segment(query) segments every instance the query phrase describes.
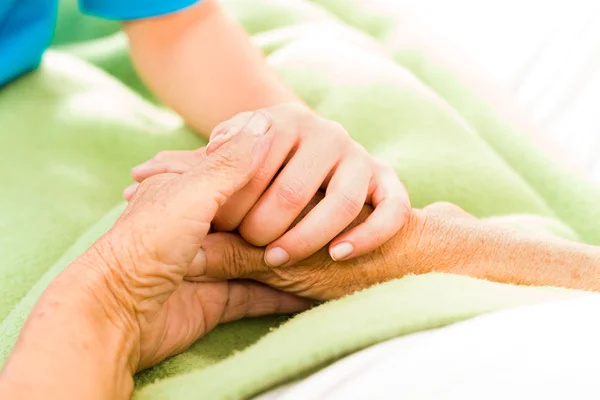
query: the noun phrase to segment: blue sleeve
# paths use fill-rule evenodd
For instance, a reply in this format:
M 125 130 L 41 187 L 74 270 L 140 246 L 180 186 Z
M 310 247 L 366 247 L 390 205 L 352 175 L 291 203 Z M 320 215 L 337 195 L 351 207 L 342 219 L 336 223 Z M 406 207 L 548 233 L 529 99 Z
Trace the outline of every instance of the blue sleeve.
M 202 0 L 79 0 L 82 12 L 91 15 L 107 19 L 116 20 L 131 20 L 147 18 L 159 16 L 175 12 L 193 5 Z

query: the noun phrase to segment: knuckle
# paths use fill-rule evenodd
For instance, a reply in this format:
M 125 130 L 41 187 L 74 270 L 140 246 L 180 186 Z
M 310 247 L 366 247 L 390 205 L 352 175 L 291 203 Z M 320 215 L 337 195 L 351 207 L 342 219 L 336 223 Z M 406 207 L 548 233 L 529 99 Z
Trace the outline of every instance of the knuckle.
M 395 224 L 390 231 L 395 234 L 398 230 L 402 229 L 413 217 L 413 211 L 410 205 L 407 202 L 401 201 L 398 210 L 398 214 L 393 220 Z
M 180 158 L 184 160 L 185 161 L 190 161 L 195 163 L 200 161 L 201 160 L 205 157 L 205 149 L 206 148 L 202 147 L 194 150 L 185 151 L 181 151 L 181 152 L 177 154 L 180 154 Z
M 297 260 L 306 258 L 319 249 L 321 244 L 311 240 L 311 236 L 307 236 L 301 232 L 297 232 L 294 230 L 288 232 L 279 245 L 284 248 L 292 250 L 290 253 L 291 258 Z
M 302 135 L 302 132 L 307 132 L 319 126 L 323 118 L 317 115 L 316 113 L 306 106 L 298 103 L 289 103 L 282 106 L 285 107 L 281 110 L 283 113 L 282 117 L 285 118 L 285 121 L 290 123 L 296 128 L 291 130 Z M 287 122 L 286 125 L 290 125 Z
M 406 221 L 412 211 L 410 204 L 407 198 L 397 195 L 399 196 L 392 196 L 384 200 L 393 207 L 390 210 L 393 215 L 389 220 L 390 225 L 392 225 L 397 221 Z
M 162 173 L 160 174 L 151 176 L 142 181 L 140 185 L 136 191 L 136 196 L 138 199 L 142 197 L 147 197 L 149 193 L 153 193 L 155 195 L 150 198 L 155 198 L 156 192 L 168 182 L 180 175 L 171 173 Z
M 144 180 L 140 185 L 140 187 L 142 187 L 151 188 L 160 186 L 171 179 L 175 176 L 177 176 L 177 174 L 165 173 L 166 174 L 162 174 L 154 175 Z
M 349 141 L 350 137 L 349 133 L 342 124 L 336 121 L 332 121 L 333 125 L 332 130 L 336 136 L 343 140 Z
M 369 232 L 369 236 L 371 237 L 372 241 L 375 245 L 377 247 L 381 246 L 382 244 L 386 242 L 386 239 L 382 236 L 380 231 L 377 229 L 370 229 Z
M 236 239 L 231 239 L 226 242 L 225 248 L 221 250 L 222 262 L 219 268 L 224 268 L 227 272 L 228 277 L 239 278 L 249 278 L 262 269 L 262 250 L 260 249 L 245 245 Z
M 397 201 L 400 205 L 400 216 L 404 222 L 405 221 L 410 217 L 410 216 L 412 212 L 412 208 L 410 203 L 408 199 L 400 197 L 399 198 L 398 196 Z
M 253 178 L 253 184 L 260 185 L 262 188 L 263 184 L 269 184 L 272 179 L 273 172 L 271 170 L 268 165 L 262 165 L 257 171 Z
M 230 290 L 229 298 L 226 304 L 226 308 L 228 308 L 230 313 L 234 315 L 236 319 L 242 318 L 246 316 L 248 312 L 250 304 L 251 296 L 249 289 L 245 283 L 244 285 L 240 285 L 232 286 Z
M 205 159 L 206 157 L 206 146 L 204 146 L 192 151 L 192 157 L 198 162 Z
M 229 242 L 226 247 L 225 251 L 223 252 L 223 256 L 224 260 L 223 267 L 227 269 L 230 276 L 237 277 L 244 277 L 245 272 L 242 264 L 242 260 L 246 260 L 248 256 L 242 247 L 233 245 L 235 244 Z
M 441 209 L 454 209 L 452 210 L 460 209 L 459 207 L 447 201 L 438 201 L 433 204 L 432 207 L 435 207 Z
M 299 158 L 301 160 L 300 164 L 303 172 L 309 174 L 313 172 L 311 171 L 316 171 L 320 164 L 326 161 L 324 158 L 322 151 L 316 150 L 310 150 L 303 153 Z M 330 151 L 327 152 L 330 153 Z
M 325 128 L 328 134 L 322 137 L 328 142 L 331 147 L 335 145 L 338 150 L 341 143 L 351 143 L 349 134 L 345 129 L 339 122 L 335 121 L 327 121 L 325 124 Z
M 441 214 L 454 214 L 456 215 L 466 213 L 462 208 L 452 203 L 445 201 L 440 201 L 427 206 L 426 209 L 428 211 L 433 212 Z
M 147 178 L 141 182 L 137 190 L 138 193 L 142 194 L 147 192 L 148 191 L 161 185 L 163 181 L 163 177 L 159 175 L 154 175 L 152 176 Z
M 356 155 L 362 159 L 370 159 L 372 158 L 368 151 L 366 150 L 364 146 L 357 142 L 353 142 L 353 149 Z
M 238 228 L 239 222 L 234 216 L 229 213 L 218 212 L 213 221 L 212 224 L 215 229 L 219 231 L 232 231 Z
M 276 298 L 262 298 L 254 303 L 253 312 L 254 315 L 260 315 L 273 314 L 280 313 L 281 308 L 281 304 L 277 300 Z
M 309 108 L 302 104 L 297 102 L 292 102 L 290 103 L 286 103 L 285 106 L 289 111 L 290 112 L 300 117 L 304 117 L 310 115 L 314 114 L 313 113 Z
M 282 182 L 276 186 L 276 196 L 284 202 L 294 208 L 303 208 L 306 202 L 306 190 L 307 192 L 306 185 L 298 179 L 291 179 L 291 180 Z
M 359 197 L 355 195 L 346 193 L 339 193 L 336 200 L 338 202 L 340 209 L 350 217 L 355 218 L 359 214 L 362 209 L 364 202 L 360 201 Z
M 382 162 L 382 170 L 391 175 L 396 176 L 397 176 L 396 170 L 394 168 L 391 164 L 386 162 Z
M 328 126 L 329 130 L 333 132 L 334 134 L 346 137 L 348 136 L 348 133 L 341 123 L 338 122 L 333 120 L 329 120 L 328 122 Z
M 387 176 L 397 176 L 397 174 L 395 170 L 391 164 L 387 162 L 380 160 L 375 159 L 374 164 L 375 162 L 375 167 L 382 173 Z
M 293 103 L 289 103 L 293 109 L 299 112 L 307 113 L 312 113 L 309 108 L 302 104 L 297 102 L 291 102 Z
M 206 169 L 215 172 L 232 169 L 237 166 L 237 158 L 234 153 L 229 147 L 223 146 L 216 152 L 211 154 L 209 158 L 208 156 L 205 161 Z

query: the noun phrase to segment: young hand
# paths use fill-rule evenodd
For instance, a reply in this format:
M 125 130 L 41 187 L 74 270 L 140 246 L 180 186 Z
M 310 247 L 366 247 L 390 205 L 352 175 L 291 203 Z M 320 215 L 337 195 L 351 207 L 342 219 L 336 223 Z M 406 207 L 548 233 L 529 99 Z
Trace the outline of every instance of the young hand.
M 410 208 L 408 194 L 392 168 L 369 155 L 364 148 L 352 140 L 342 126 L 335 122 L 324 119 L 306 107 L 295 103 L 286 103 L 262 110 L 271 116 L 273 123 L 271 128 L 275 137 L 273 145 L 264 165 L 247 185 L 229 199 L 219 210 L 213 224 L 214 229 L 225 231 L 237 229 L 245 240 L 256 246 L 266 246 L 265 262 L 272 267 L 290 265 L 311 255 L 329 243 L 329 254 L 333 260 L 345 260 L 360 256 L 374 250 L 389 240 L 403 225 Z M 181 173 L 186 171 L 218 146 L 221 140 L 238 131 L 252 113 L 242 113 L 216 127 L 206 148 L 193 151 L 165 152 L 135 168 L 132 174 L 138 183 L 161 172 Z M 325 198 L 292 229 L 287 230 L 319 189 L 325 190 Z M 374 212 L 364 222 L 340 235 L 358 215 L 365 203 L 373 204 Z M 125 191 L 125 197 L 130 197 L 136 189 L 132 188 Z

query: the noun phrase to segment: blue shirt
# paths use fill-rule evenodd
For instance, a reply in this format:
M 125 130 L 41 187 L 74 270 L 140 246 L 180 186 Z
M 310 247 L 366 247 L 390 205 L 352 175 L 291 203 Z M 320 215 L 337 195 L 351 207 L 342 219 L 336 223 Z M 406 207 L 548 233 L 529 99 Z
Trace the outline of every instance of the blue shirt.
M 51 42 L 56 21 L 59 0 L 0 0 L 0 86 L 21 75 L 36 68 L 39 64 L 43 53 Z M 115 20 L 131 20 L 152 17 L 172 13 L 195 3 L 199 0 L 79 0 L 81 9 L 84 13 Z

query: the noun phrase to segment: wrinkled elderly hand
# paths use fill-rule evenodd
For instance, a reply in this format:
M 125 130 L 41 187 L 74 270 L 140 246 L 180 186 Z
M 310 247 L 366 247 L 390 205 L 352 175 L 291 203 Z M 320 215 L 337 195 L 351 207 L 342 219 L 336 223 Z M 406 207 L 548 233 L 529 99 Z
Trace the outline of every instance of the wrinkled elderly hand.
M 263 260 L 264 249 L 253 246 L 238 235 L 229 233 L 216 233 L 208 235 L 202 247 L 206 255 L 205 267 L 197 269 L 200 275 L 197 279 L 214 278 L 222 279 L 239 278 L 253 279 L 298 295 L 322 300 L 338 298 L 373 285 L 410 274 L 420 274 L 433 271 L 458 272 L 459 262 L 466 257 L 460 252 L 468 242 L 460 242 L 472 236 L 472 240 L 477 240 L 477 229 L 472 231 L 473 225 L 480 226 L 480 221 L 456 206 L 446 203 L 436 203 L 421 210 L 413 209 L 402 229 L 389 241 L 377 250 L 352 260 L 334 262 L 324 249 L 310 257 L 291 266 L 276 268 L 268 266 Z M 355 224 L 366 218 L 372 211 L 371 207 L 365 206 Z M 304 212 L 308 212 L 320 199 L 318 195 Z
M 31 317 L 34 322 L 37 315 L 53 314 L 54 308 L 79 303 L 89 303 L 83 314 L 91 316 L 93 324 L 107 321 L 118 327 L 127 340 L 130 351 L 130 366 L 133 372 L 149 367 L 172 355 L 182 351 L 218 324 L 248 316 L 295 312 L 306 308 L 310 302 L 254 282 L 241 281 L 204 283 L 192 282 L 186 279 L 197 274 L 198 265 L 204 265 L 200 249 L 218 209 L 237 191 L 246 185 L 265 160 L 273 140 L 270 116 L 257 111 L 236 134 L 215 144 L 201 162 L 184 174 L 161 174 L 144 181 L 123 214 L 110 231 L 69 267 L 50 286 Z
M 311 255 L 323 247 L 328 245 L 331 258 L 338 260 L 350 259 L 372 251 L 390 239 L 401 227 L 410 208 L 408 195 L 393 169 L 375 159 L 361 146 L 352 139 L 341 125 L 323 118 L 301 104 L 288 103 L 265 109 L 272 117 L 277 134 L 266 162 L 249 184 L 227 201 L 217 214 L 214 225 L 220 231 L 238 230 L 247 241 L 258 246 L 266 246 L 265 262 L 274 267 L 290 265 Z M 203 156 L 201 151 L 164 152 L 133 170 L 133 177 L 139 182 L 158 173 L 185 171 Z M 236 131 L 249 117 L 251 113 L 242 113 L 216 127 L 210 136 L 215 140 Z M 325 198 L 293 228 L 288 229 L 320 188 L 325 191 Z M 374 205 L 374 213 L 351 230 L 345 230 L 359 214 L 365 203 Z M 134 191 L 130 188 L 124 195 L 128 198 Z
M 262 315 L 277 312 L 287 313 L 305 309 L 309 302 L 256 283 L 244 281 L 204 283 L 189 282 L 186 278 L 197 274 L 197 265 L 204 262 L 196 256 L 219 208 L 237 191 L 245 186 L 264 162 L 273 140 L 270 116 L 258 111 L 232 136 L 214 143 L 201 162 L 184 174 L 163 174 L 144 181 L 115 227 L 94 248 L 106 262 L 101 268 L 118 300 L 120 310 L 126 311 L 122 318 L 130 319 L 139 336 L 139 354 L 138 369 L 146 368 L 173 354 L 180 352 L 220 323 L 248 316 Z
M 516 229 L 497 220 L 493 221 L 479 220 L 456 206 L 448 203 L 435 203 L 422 209 L 413 209 L 402 229 L 388 242 L 378 250 L 353 260 L 333 262 L 324 250 L 305 260 L 284 268 L 271 268 L 263 262 L 262 254 L 264 250 L 251 245 L 235 234 L 219 233 L 208 235 L 202 246 L 206 256 L 206 264 L 198 270 L 204 278 L 244 278 L 253 279 L 298 295 L 319 299 L 334 299 L 382 282 L 412 274 L 439 272 L 458 274 L 497 282 L 522 285 L 553 286 L 598 291 L 600 286 L 600 252 L 598 247 L 573 242 L 541 232 Z M 371 210 L 365 208 L 356 223 L 367 216 Z

